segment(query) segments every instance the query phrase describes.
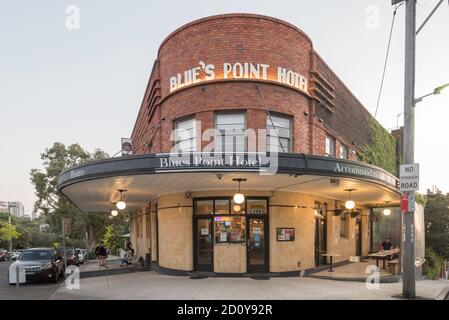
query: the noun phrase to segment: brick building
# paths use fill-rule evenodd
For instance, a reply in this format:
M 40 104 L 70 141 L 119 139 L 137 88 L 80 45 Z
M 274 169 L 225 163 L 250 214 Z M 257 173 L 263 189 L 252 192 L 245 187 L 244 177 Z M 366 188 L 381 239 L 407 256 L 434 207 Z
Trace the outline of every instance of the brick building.
M 131 212 L 131 239 L 139 255 L 163 273 L 212 272 L 220 274 L 267 273 L 275 274 L 292 273 L 315 268 L 327 262 L 324 253 L 338 253 L 340 262 L 352 256 L 366 256 L 370 251 L 377 250 L 378 240 L 386 234 L 373 235 L 374 225 L 379 218 L 379 207 L 398 205 L 397 178 L 380 168 L 358 161 L 361 149 L 372 140 L 370 126 L 372 117 L 369 113 L 313 48 L 312 40 L 296 26 L 274 18 L 251 14 L 224 14 L 193 21 L 172 32 L 160 45 L 131 137 L 134 155 L 95 162 L 69 169 L 61 175 L 59 189 L 82 209 L 88 211 L 106 211 L 121 198 L 126 201 L 126 210 Z M 393 216 L 399 218 L 395 208 Z

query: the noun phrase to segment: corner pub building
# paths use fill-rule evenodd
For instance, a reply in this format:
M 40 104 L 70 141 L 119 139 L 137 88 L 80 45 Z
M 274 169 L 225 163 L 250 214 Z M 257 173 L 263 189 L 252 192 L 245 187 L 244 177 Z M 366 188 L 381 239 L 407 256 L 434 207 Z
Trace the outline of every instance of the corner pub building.
M 134 154 L 79 165 L 64 171 L 59 180 L 59 190 L 82 210 L 89 212 L 109 212 L 119 200 L 124 200 L 130 213 L 130 237 L 137 254 L 161 273 L 184 274 L 199 272 L 232 275 L 269 273 L 273 275 L 297 274 L 329 262 L 326 254 L 338 254 L 333 262 L 346 261 L 352 256 L 365 256 L 378 249 L 383 237 L 389 234 L 395 246 L 400 244 L 400 224 L 398 179 L 381 168 L 359 161 L 360 152 L 372 139 L 370 124 L 373 118 L 313 48 L 312 41 L 303 31 L 284 21 L 265 16 L 250 14 L 223 14 L 193 21 L 172 32 L 160 45 L 131 137 Z M 210 158 L 211 151 L 227 151 L 224 155 Z M 257 134 L 256 144 L 247 133 L 248 128 Z M 385 217 L 381 210 L 390 206 L 391 214 Z

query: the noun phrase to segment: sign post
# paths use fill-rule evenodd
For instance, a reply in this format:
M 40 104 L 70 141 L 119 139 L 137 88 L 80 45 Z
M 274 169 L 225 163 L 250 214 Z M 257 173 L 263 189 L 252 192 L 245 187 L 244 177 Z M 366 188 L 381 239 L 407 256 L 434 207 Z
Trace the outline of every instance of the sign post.
M 403 296 L 409 298 L 415 298 L 415 247 L 414 222 L 415 200 L 415 196 L 414 192 L 419 190 L 419 164 L 406 164 L 400 166 L 400 189 L 403 193 L 401 199 L 401 211 L 404 215 L 402 219 L 403 223 L 403 248 L 402 252 L 403 280 Z

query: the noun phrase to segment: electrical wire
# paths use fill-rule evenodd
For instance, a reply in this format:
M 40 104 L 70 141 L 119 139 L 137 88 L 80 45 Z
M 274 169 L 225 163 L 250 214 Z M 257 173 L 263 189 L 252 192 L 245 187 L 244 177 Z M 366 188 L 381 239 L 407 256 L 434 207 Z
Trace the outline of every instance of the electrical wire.
M 396 13 L 398 9 L 404 2 L 399 3 L 401 4 L 396 5 L 395 10 L 394 8 L 393 15 L 390 30 L 389 37 L 386 54 L 385 59 L 382 76 L 379 92 L 377 100 L 376 108 L 374 116 L 375 119 L 377 116 L 378 111 L 380 103 L 380 100 L 383 89 L 384 82 L 386 71 L 388 60 L 391 44 L 392 35 L 393 31 L 396 14 Z

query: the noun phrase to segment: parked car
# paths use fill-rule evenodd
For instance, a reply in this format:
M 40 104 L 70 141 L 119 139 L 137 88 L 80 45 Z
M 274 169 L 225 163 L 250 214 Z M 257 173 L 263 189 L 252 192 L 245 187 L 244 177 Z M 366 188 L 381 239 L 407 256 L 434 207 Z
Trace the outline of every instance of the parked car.
M 17 267 L 25 267 L 25 273 L 27 281 L 31 280 L 46 279 L 50 280 L 54 282 L 58 282 L 59 278 L 64 275 L 64 262 L 62 256 L 58 255 L 52 248 L 33 248 L 31 249 L 23 250 L 19 257 L 11 266 L 9 270 L 15 271 Z M 13 284 L 15 283 L 13 275 L 9 274 L 9 284 Z
M 80 265 L 81 264 L 83 264 L 87 258 L 86 253 L 87 252 L 86 249 L 76 248 L 76 252 L 78 255 Z
M 10 256 L 9 252 L 5 251 L 7 250 L 0 249 L 0 261 L 8 261 L 10 260 Z
M 19 257 L 20 253 L 19 251 L 13 251 L 9 253 L 10 255 L 10 260 L 15 260 Z
M 65 250 L 65 257 L 67 266 L 72 265 L 80 266 L 79 265 L 80 263 L 78 254 L 77 253 L 74 247 L 66 247 Z M 63 255 L 64 257 L 64 247 L 60 247 L 59 249 L 58 247 L 58 251 L 62 257 Z

